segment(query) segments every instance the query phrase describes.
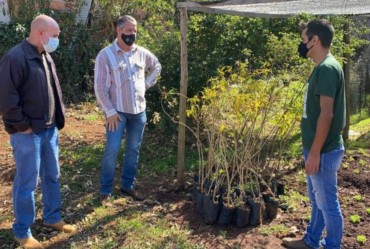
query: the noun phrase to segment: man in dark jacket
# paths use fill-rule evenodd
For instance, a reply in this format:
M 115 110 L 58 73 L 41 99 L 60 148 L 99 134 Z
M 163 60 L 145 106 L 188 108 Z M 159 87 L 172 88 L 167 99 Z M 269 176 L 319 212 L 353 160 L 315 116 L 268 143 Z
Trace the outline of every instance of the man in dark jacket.
M 43 248 L 40 242 L 32 237 L 30 227 L 35 219 L 35 199 L 34 194 L 39 176 L 41 179 L 41 186 L 43 209 L 43 220 L 45 225 L 64 232 L 73 232 L 77 229 L 71 225 L 67 225 L 62 219 L 60 211 L 61 205 L 61 196 L 59 184 L 58 141 L 58 130 L 64 127 L 65 117 L 61 91 L 54 62 L 49 54 L 58 48 L 60 28 L 56 21 L 47 15 L 39 15 L 32 21 L 30 34 L 29 38 L 11 49 L 7 53 L 0 61 L 0 74 L 2 78 L 0 82 L 0 110 L 6 131 L 10 134 L 10 141 L 13 151 L 16 167 L 13 190 L 13 201 L 15 220 L 13 227 L 16 240 L 25 248 Z

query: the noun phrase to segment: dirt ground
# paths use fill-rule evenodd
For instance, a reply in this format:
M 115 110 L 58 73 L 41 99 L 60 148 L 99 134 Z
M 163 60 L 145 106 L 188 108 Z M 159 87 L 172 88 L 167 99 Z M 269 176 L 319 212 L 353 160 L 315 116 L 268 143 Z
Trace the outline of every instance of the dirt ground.
M 149 195 L 153 196 L 159 203 L 170 203 L 177 207 L 166 213 L 166 217 L 177 223 L 181 227 L 185 225 L 192 230 L 191 240 L 196 244 L 209 248 L 216 248 L 277 249 L 282 248 L 280 235 L 264 236 L 258 232 L 258 227 L 248 227 L 241 229 L 231 227 L 209 226 L 204 224 L 200 215 L 195 212 L 195 206 L 191 199 L 191 177 L 189 173 L 187 181 L 187 187 L 182 191 L 177 191 L 174 182 L 174 175 L 158 176 L 142 179 L 140 183 L 141 188 Z M 348 167 L 342 168 L 339 173 L 339 192 L 345 224 L 343 240 L 343 249 L 370 248 L 370 241 L 361 246 L 356 240 L 356 235 L 365 235 L 368 240 L 370 239 L 370 214 L 366 214 L 366 208 L 370 208 L 370 150 L 366 149 L 347 154 L 344 160 Z M 92 123 L 88 120 L 82 119 L 72 113 L 67 118 L 66 127 L 61 131 L 60 140 L 60 146 L 83 146 L 103 141 L 104 137 L 103 121 L 99 120 Z M 12 182 L 15 170 L 14 164 L 9 143 L 9 138 L 0 123 L 0 216 L 8 216 L 12 214 Z M 302 237 L 307 222 L 303 215 L 309 208 L 309 203 L 301 203 L 298 209 L 294 212 L 284 212 L 280 210 L 278 218 L 272 221 L 268 221 L 262 226 L 267 226 L 275 224 L 283 224 L 291 229 L 291 236 Z M 0 219 L 0 248 L 14 248 L 16 244 L 4 239 L 1 234 L 11 231 L 11 222 Z M 69 242 L 64 235 L 52 237 L 53 243 L 45 244 L 49 248 L 61 248 L 57 246 L 63 244 L 64 249 Z M 294 182 L 295 177 L 292 175 L 285 178 L 288 187 L 293 188 L 303 194 L 306 190 L 304 184 L 298 184 Z M 361 218 L 361 222 L 357 224 L 349 223 L 349 217 L 357 213 Z M 79 224 L 78 215 L 73 214 L 67 217 L 67 221 Z M 66 204 L 62 206 L 68 206 L 68 202 L 73 202 L 73 198 L 79 198 L 69 195 L 68 197 L 64 196 Z M 91 194 L 98 195 L 98 186 L 91 187 Z M 61 171 L 63 171 L 63 165 L 68 158 L 61 158 Z M 36 227 L 37 232 L 42 232 L 37 226 L 42 221 L 36 220 Z M 353 196 L 361 196 L 362 201 L 355 201 Z M 96 172 L 92 172 L 90 176 L 99 176 L 98 168 Z M 75 130 L 79 131 L 78 135 L 71 135 Z M 79 211 L 89 212 L 89 207 Z M 80 236 L 88 236 L 82 232 Z M 68 210 L 63 210 L 63 213 L 68 213 Z

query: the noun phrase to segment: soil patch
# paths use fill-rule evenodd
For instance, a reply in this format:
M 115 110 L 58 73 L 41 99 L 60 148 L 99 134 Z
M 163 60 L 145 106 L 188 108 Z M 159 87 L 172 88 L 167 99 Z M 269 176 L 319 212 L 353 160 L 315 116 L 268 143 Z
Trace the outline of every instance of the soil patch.
M 224 227 L 216 225 L 209 226 L 204 223 L 201 216 L 195 210 L 195 206 L 192 200 L 192 175 L 188 173 L 186 189 L 177 191 L 173 174 L 152 175 L 148 172 L 149 176 L 142 177 L 139 182 L 142 191 L 149 196 L 153 203 L 127 203 L 131 205 L 156 207 L 156 203 L 172 206 L 164 212 L 165 217 L 177 223 L 179 227 L 188 229 L 192 232 L 190 237 L 193 243 L 208 248 L 244 248 L 277 249 L 281 248 L 281 235 L 277 234 L 266 236 L 261 235 L 260 228 L 280 224 L 290 228 L 290 234 L 297 237 L 302 237 L 308 221 L 304 218 L 310 203 L 301 203 L 295 212 L 284 212 L 280 210 L 277 219 L 271 221 L 265 220 L 263 225 L 259 227 L 246 226 L 246 228 L 238 229 L 231 226 Z M 339 193 L 345 224 L 343 243 L 343 249 L 357 249 L 370 248 L 370 242 L 366 242 L 362 247 L 356 240 L 356 235 L 363 235 L 370 239 L 370 215 L 366 213 L 366 208 L 370 208 L 370 155 L 370 150 L 361 150 L 346 155 L 343 166 L 339 173 L 338 180 L 340 189 Z M 8 136 L 0 123 L 0 248 L 15 248 L 16 246 L 11 235 L 12 215 L 12 185 L 15 169 Z M 60 146 L 78 149 L 85 146 L 90 146 L 105 140 L 104 129 L 104 120 L 97 118 L 86 119 L 86 113 L 80 116 L 73 111 L 69 111 L 65 128 L 60 132 Z M 65 191 L 67 187 L 63 186 L 63 213 L 67 221 L 78 224 L 82 218 L 94 208 L 90 205 L 78 203 L 80 196 L 75 196 L 71 191 Z M 98 190 L 99 162 L 94 162 L 97 166 L 95 172 L 89 172 L 88 176 L 76 175 L 74 179 L 89 187 L 87 194 L 98 196 Z M 49 248 L 69 248 L 70 242 L 68 235 L 50 235 L 50 240 L 42 243 Z M 284 178 L 288 188 L 294 189 L 303 194 L 307 192 L 304 184 L 298 182 L 294 172 Z M 37 237 L 44 233 L 48 234 L 50 231 L 43 231 L 39 218 L 34 227 Z M 356 214 L 362 218 L 359 224 L 354 224 L 349 221 L 349 217 Z M 63 165 L 68 165 L 68 157 L 62 157 L 61 162 L 61 171 L 63 171 Z M 79 237 L 92 236 L 89 232 L 81 231 Z M 146 133 L 145 138 L 149 142 L 151 134 Z

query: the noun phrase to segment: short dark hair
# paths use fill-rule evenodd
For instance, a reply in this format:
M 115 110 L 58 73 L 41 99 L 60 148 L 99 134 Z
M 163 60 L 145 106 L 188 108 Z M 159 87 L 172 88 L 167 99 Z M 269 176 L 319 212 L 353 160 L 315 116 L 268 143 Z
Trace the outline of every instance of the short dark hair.
M 302 30 L 306 29 L 307 27 L 306 35 L 308 36 L 309 40 L 316 34 L 319 38 L 323 47 L 326 48 L 330 48 L 334 35 L 334 28 L 330 22 L 328 20 L 324 19 L 315 19 L 307 23 L 302 23 L 300 26 Z
M 123 15 L 125 16 L 121 16 L 117 19 L 116 23 L 116 27 L 118 27 L 122 28 L 127 21 L 128 21 L 134 24 L 137 24 L 137 22 L 135 18 L 129 15 Z

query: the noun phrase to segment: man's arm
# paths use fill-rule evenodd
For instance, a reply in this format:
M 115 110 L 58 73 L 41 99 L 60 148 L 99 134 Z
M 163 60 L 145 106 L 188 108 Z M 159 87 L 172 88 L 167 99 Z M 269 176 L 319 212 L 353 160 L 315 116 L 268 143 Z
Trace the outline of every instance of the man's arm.
M 18 59 L 14 57 L 9 55 L 5 55 L 0 62 L 0 73 L 1 77 L 0 86 L 0 113 L 3 117 L 5 122 L 13 127 L 19 132 L 31 132 L 30 124 L 28 118 L 23 114 L 22 109 L 20 105 L 20 97 L 17 89 L 21 84 L 22 79 L 23 81 L 23 70 L 21 64 Z
M 104 52 L 98 54 L 95 62 L 94 79 L 94 89 L 96 98 L 99 105 L 104 113 L 108 117 L 112 116 L 117 113 L 114 107 L 109 95 L 109 91 L 111 86 L 111 79 L 109 67 L 109 63 L 106 58 L 103 54 Z
M 333 116 L 333 111 L 334 99 L 331 97 L 320 95 L 320 107 L 321 111 L 317 123 L 316 131 L 313 143 L 309 152 L 309 154 L 305 164 L 305 170 L 308 175 L 312 175 L 316 174 L 319 168 L 320 157 L 320 153 L 329 132 Z
M 146 65 L 145 68 L 150 70 L 146 78 L 145 83 L 146 89 L 148 89 L 154 85 L 155 85 L 156 82 L 160 74 L 162 67 L 156 56 L 150 52 L 149 52 L 147 56 L 146 57 L 146 62 L 145 60 Z
M 109 69 L 109 63 L 106 58 L 103 54 L 103 52 L 98 54 L 95 62 L 94 81 L 94 89 L 97 101 L 102 110 L 106 116 L 106 125 L 110 131 L 115 131 L 118 127 L 119 116 L 117 112 L 114 107 L 109 95 L 109 90 L 112 84 Z

